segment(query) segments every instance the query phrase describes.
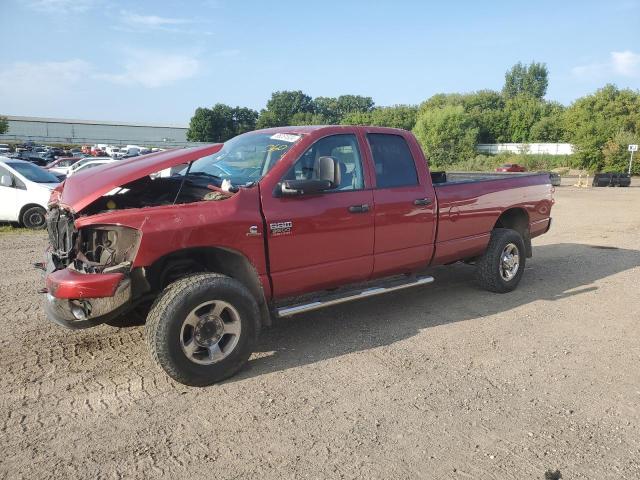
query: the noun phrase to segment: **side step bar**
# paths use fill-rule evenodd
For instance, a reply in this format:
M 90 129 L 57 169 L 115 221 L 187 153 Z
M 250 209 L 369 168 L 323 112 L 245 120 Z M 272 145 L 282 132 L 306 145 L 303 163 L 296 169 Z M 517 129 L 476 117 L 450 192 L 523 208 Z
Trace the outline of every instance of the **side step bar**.
M 435 280 L 430 276 L 422 276 L 424 277 L 413 278 L 409 281 L 387 287 L 376 287 L 354 292 L 349 292 L 344 296 L 331 298 L 321 301 L 315 301 L 308 303 L 278 308 L 276 310 L 278 318 L 286 317 L 305 312 L 311 311 L 330 306 L 370 297 L 394 291 L 431 283 Z

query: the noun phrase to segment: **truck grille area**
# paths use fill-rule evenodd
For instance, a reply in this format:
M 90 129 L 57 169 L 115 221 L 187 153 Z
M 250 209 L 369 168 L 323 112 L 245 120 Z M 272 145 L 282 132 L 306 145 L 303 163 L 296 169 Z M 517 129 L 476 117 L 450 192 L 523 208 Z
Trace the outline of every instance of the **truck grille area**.
M 46 218 L 48 235 L 52 254 L 57 267 L 60 262 L 64 266 L 68 265 L 72 259 L 76 235 L 72 213 L 54 206 L 49 211 Z

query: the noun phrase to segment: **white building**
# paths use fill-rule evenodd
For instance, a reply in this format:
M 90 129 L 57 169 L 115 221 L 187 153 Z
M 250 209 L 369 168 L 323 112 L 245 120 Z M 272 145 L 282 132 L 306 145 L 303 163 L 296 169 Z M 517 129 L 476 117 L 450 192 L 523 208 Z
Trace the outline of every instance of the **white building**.
M 539 154 L 562 155 L 569 155 L 574 153 L 573 145 L 568 143 L 501 143 L 497 144 L 477 144 L 476 149 L 479 153 L 496 154 L 506 152 L 516 154 Z
M 92 144 L 108 144 L 121 145 L 132 144 L 163 147 L 197 144 L 186 140 L 187 126 L 169 125 L 139 124 L 119 122 L 47 118 L 15 116 L 6 116 L 10 128 L 4 135 L 0 135 L 0 142 L 19 142 L 32 141 L 37 143 Z

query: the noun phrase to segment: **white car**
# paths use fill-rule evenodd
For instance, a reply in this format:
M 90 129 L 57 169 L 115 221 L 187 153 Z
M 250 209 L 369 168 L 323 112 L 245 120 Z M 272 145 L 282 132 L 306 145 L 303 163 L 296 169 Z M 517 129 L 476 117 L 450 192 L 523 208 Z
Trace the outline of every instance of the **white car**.
M 71 167 L 79 161 L 76 157 L 65 157 L 64 158 L 60 158 L 49 164 L 45 168 L 49 171 L 54 174 L 67 175 Z
M 18 222 L 26 228 L 41 229 L 46 226 L 45 216 L 48 202 L 52 189 L 59 185 L 59 180 L 51 173 L 29 162 L 0 156 L 0 221 Z
M 115 162 L 117 160 L 111 159 L 105 159 L 95 160 L 87 158 L 77 162 L 69 168 L 67 175 L 69 177 L 83 171 L 103 165 Z
M 10 152 L 10 148 L 8 144 L 0 144 L 0 153 L 8 153 Z

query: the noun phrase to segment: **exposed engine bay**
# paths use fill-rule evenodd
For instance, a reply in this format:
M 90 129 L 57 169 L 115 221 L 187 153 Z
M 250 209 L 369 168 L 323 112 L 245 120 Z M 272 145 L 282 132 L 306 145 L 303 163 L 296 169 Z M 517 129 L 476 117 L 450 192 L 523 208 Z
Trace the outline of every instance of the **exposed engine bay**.
M 222 192 L 217 186 L 211 185 L 212 179 L 206 176 L 191 176 L 187 178 L 178 175 L 169 177 L 154 177 L 146 176 L 122 186 L 96 200 L 82 211 L 81 216 L 90 215 L 118 209 L 139 208 L 167 205 L 188 203 L 206 200 L 220 200 L 228 198 L 231 194 L 226 192 Z

